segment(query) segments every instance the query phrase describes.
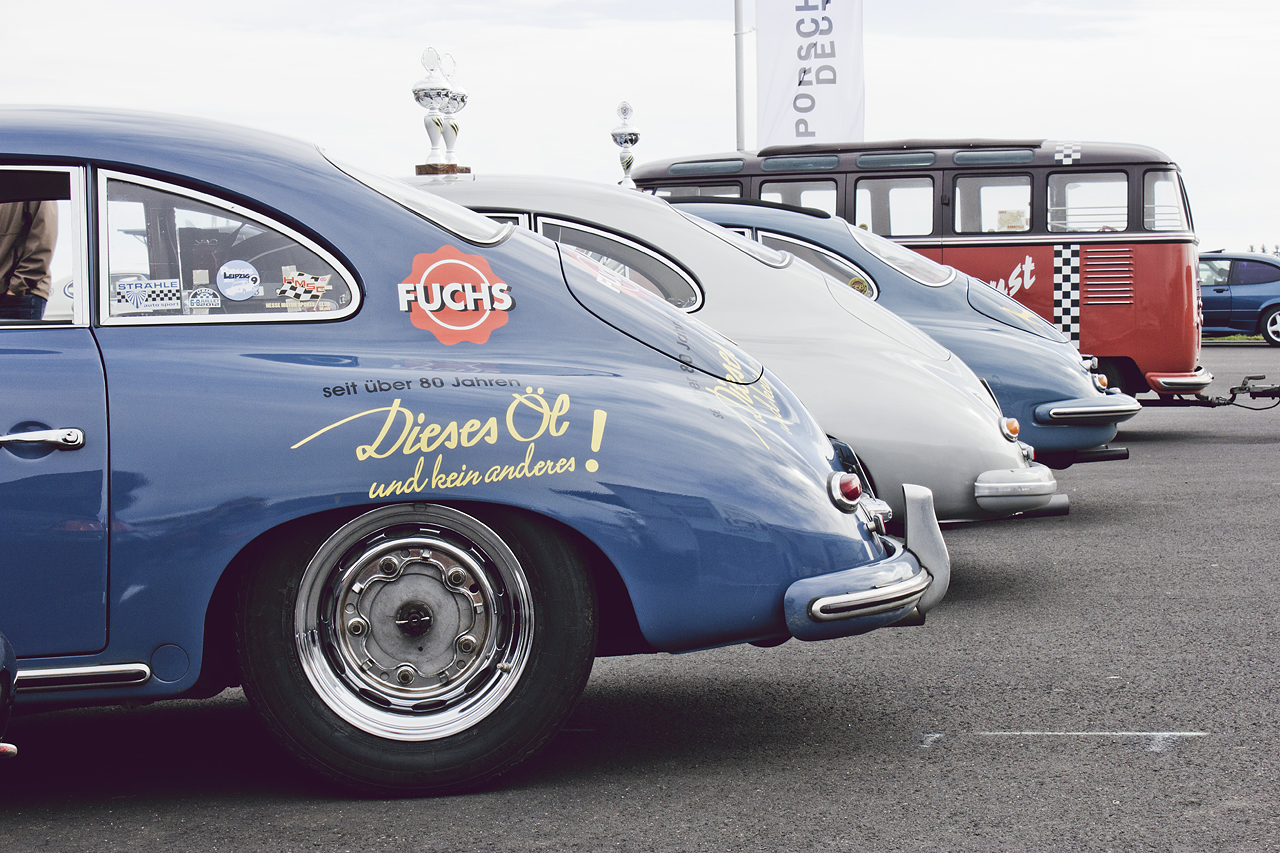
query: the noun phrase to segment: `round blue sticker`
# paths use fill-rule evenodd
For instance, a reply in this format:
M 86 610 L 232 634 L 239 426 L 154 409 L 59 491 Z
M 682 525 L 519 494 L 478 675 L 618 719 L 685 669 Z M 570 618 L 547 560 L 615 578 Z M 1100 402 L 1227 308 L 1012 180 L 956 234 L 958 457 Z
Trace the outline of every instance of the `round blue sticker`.
M 244 301 L 263 293 L 258 272 L 253 265 L 245 261 L 233 260 L 222 265 L 217 274 L 217 285 L 220 292 L 229 299 L 235 301 Z

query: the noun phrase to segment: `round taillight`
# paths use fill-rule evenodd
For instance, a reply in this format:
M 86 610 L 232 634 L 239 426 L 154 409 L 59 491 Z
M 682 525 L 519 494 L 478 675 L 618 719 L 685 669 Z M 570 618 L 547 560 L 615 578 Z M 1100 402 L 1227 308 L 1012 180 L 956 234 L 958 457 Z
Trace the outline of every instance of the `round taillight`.
M 1020 430 L 1020 424 L 1016 418 L 1008 417 L 1000 419 L 1000 425 L 1002 433 L 1008 441 L 1017 441 Z
M 844 512 L 853 512 L 863 494 L 863 487 L 859 477 L 855 474 L 846 472 L 833 472 L 828 479 L 828 486 L 829 494 L 834 504 Z

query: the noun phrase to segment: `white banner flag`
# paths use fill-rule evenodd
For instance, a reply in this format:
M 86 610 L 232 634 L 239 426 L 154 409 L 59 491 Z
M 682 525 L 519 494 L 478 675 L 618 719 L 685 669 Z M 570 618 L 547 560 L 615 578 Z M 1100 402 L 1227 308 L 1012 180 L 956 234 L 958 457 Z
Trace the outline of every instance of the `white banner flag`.
M 857 142 L 863 140 L 865 108 L 862 19 L 862 0 L 757 0 L 758 147 L 786 144 Z

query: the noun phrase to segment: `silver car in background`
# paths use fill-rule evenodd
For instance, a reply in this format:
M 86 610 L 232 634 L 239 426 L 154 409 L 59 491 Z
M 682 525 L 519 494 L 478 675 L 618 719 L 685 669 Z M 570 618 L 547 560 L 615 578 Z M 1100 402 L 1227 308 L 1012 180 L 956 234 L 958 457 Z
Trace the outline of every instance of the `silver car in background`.
M 1028 512 L 1066 512 L 1066 496 L 1056 494 L 1056 482 L 1050 470 L 1031 461 L 1031 449 L 1017 441 L 1016 421 L 1004 417 L 988 388 L 956 357 L 907 322 L 802 261 L 685 214 L 653 196 L 587 182 L 535 177 L 418 177 L 408 182 L 497 219 L 513 222 L 580 249 L 728 336 L 768 365 L 800 397 L 829 435 L 852 446 L 878 494 L 900 518 L 904 510 L 903 483 L 916 483 L 931 488 L 939 520 L 975 520 Z

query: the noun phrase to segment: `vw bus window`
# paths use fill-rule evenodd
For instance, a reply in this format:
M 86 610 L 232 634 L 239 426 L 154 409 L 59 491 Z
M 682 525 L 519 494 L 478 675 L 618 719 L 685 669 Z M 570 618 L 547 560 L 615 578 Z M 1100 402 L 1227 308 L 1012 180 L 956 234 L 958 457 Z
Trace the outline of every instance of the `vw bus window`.
M 1183 231 L 1190 230 L 1177 173 L 1171 170 L 1146 172 L 1144 178 L 1144 229 L 1154 231 Z
M 803 182 L 767 182 L 762 185 L 760 196 L 761 200 L 819 209 L 832 215 L 836 213 L 837 190 L 835 181 L 823 181 Z
M 1126 230 L 1128 221 L 1127 175 L 1122 172 L 1094 173 L 1073 173 L 1051 174 L 1048 179 L 1048 230 L 1052 232 L 1105 232 Z
M 960 233 L 999 233 L 1022 232 L 1030 230 L 1031 176 L 998 176 L 957 177 L 955 184 L 955 232 Z
M 856 184 L 854 219 L 856 225 L 884 236 L 897 237 L 931 235 L 934 230 L 934 200 L 933 181 L 931 177 L 903 177 L 899 178 L 871 178 L 858 180 Z
M 663 187 L 658 187 L 655 192 L 658 197 L 729 197 L 736 198 L 741 197 L 741 187 L 737 184 L 725 185 L 702 186 L 690 185 L 682 185 Z

